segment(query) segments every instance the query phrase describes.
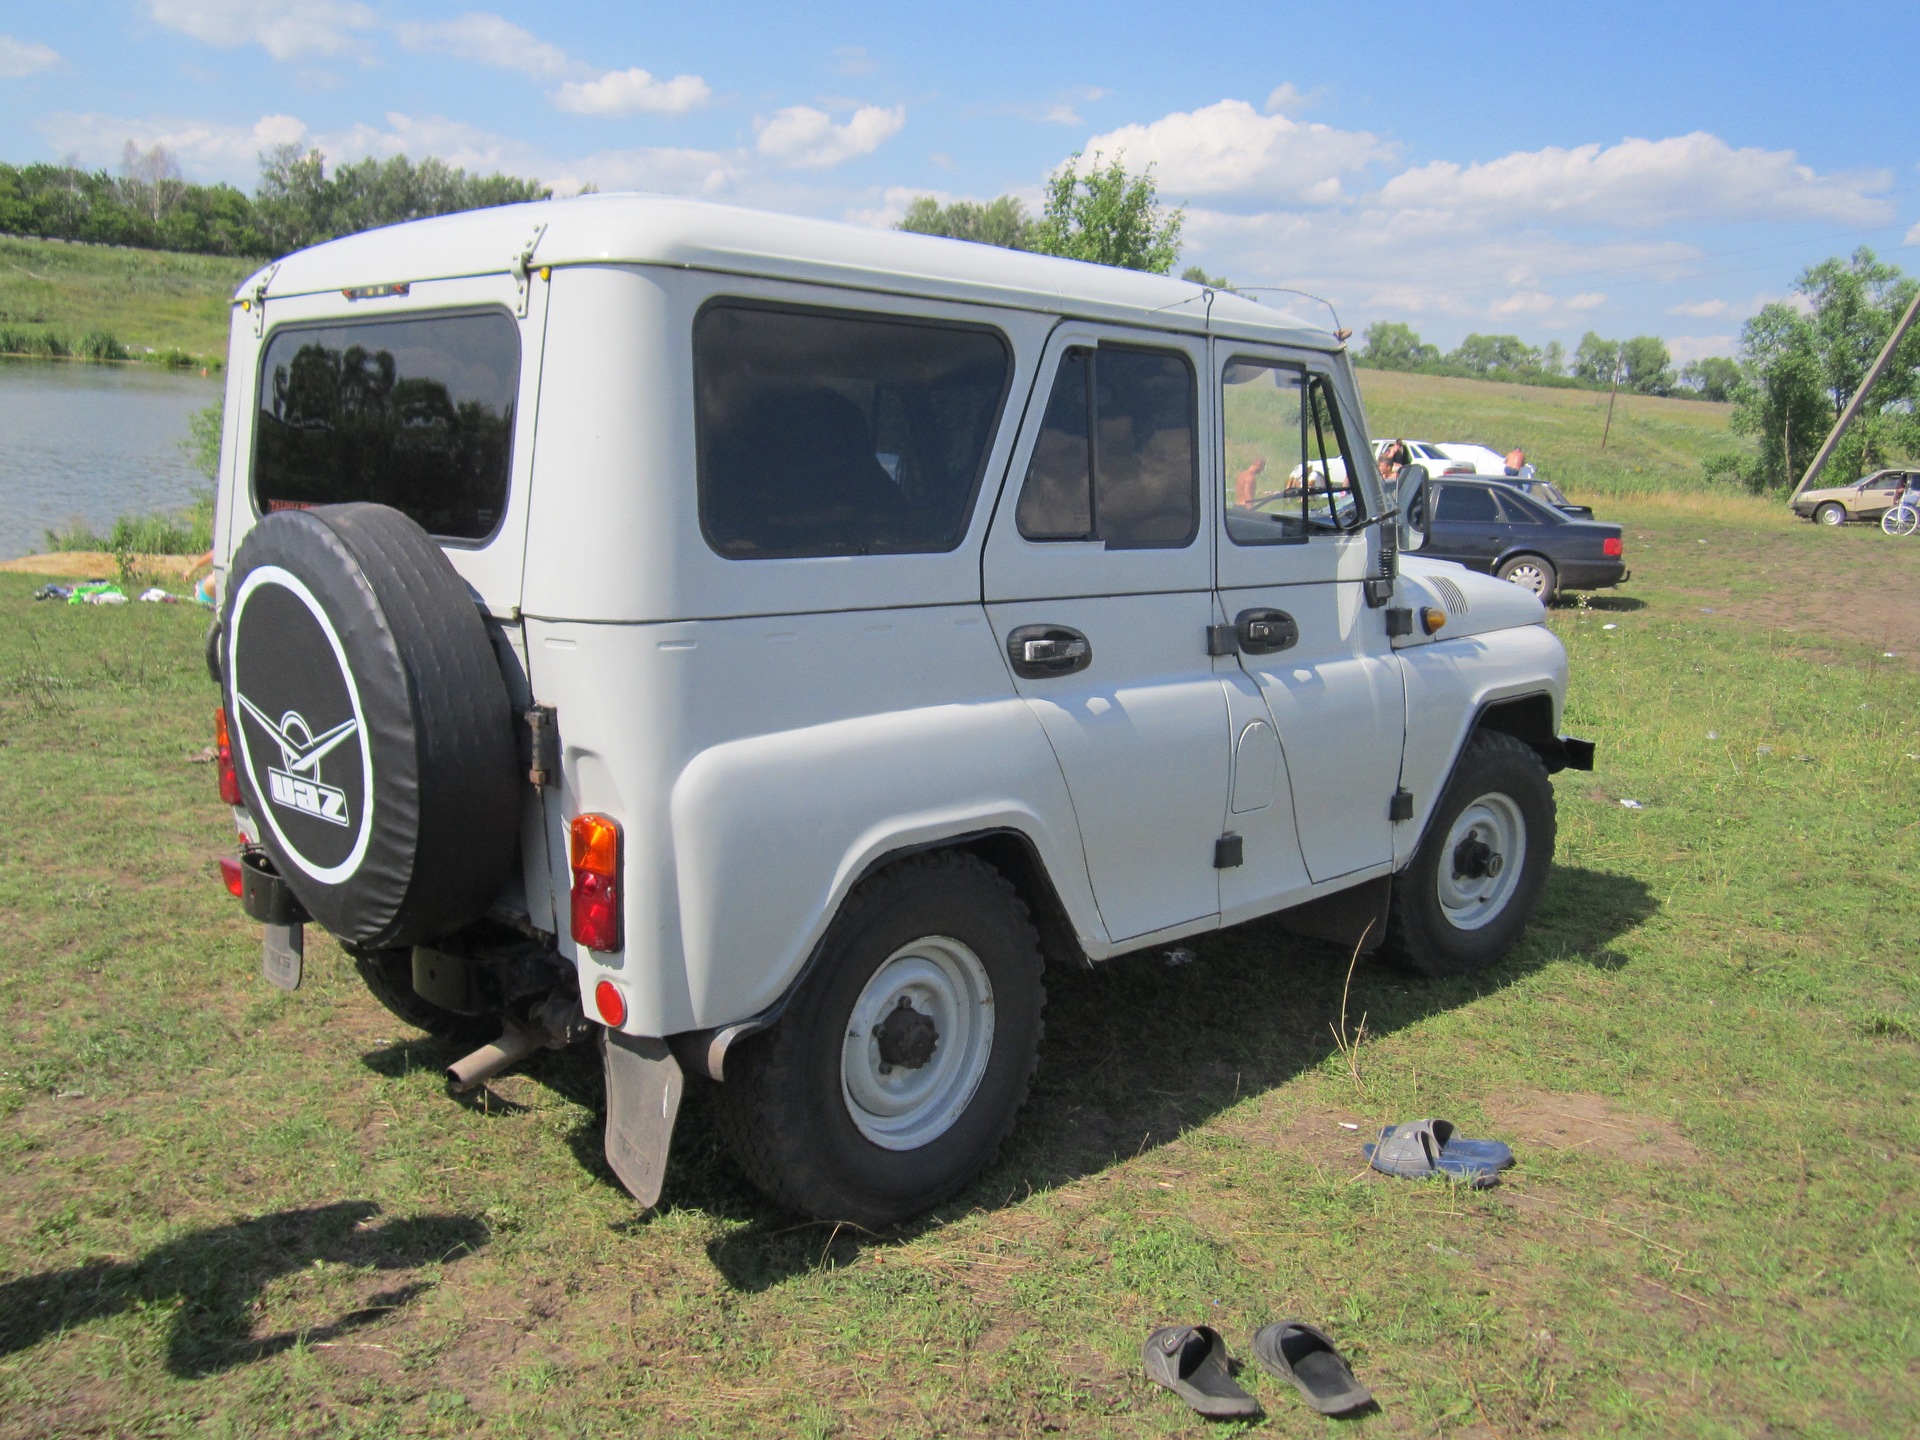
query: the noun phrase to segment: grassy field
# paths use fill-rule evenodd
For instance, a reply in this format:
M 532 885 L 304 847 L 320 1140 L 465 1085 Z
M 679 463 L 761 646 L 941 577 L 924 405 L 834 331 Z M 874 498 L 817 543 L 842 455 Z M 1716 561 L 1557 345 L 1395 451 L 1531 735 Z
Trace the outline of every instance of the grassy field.
M 1611 431 L 1606 431 L 1607 392 L 1516 385 L 1365 369 L 1358 371 L 1371 436 L 1485 443 L 1503 453 L 1518 444 L 1541 474 L 1571 493 L 1612 497 L 1667 494 L 1675 490 L 1723 490 L 1706 482 L 1700 465 L 1709 455 L 1748 449 L 1748 442 L 1729 433 L 1732 406 L 1700 401 L 1621 394 L 1615 402 Z M 1599 448 L 1604 431 L 1608 448 Z
M 260 267 L 256 261 L 36 240 L 0 235 L 0 329 L 30 334 L 52 333 L 74 343 L 91 331 L 108 333 L 136 356 L 178 350 L 201 364 L 225 362 L 230 297 L 243 279 Z
M 598 1069 L 590 1057 L 545 1055 L 467 1103 L 447 1099 L 435 1071 L 449 1056 L 378 1008 L 330 946 L 311 944 L 308 986 L 285 997 L 258 978 L 258 937 L 213 875 L 231 834 L 203 757 L 214 699 L 198 658 L 203 614 L 183 607 L 32 605 L 25 577 L 0 579 L 0 830 L 10 838 L 0 877 L 0 1435 L 1164 1435 L 1203 1429 L 1138 1375 L 1138 1343 L 1156 1322 L 1209 1320 L 1244 1357 L 1251 1328 L 1287 1314 L 1320 1320 L 1345 1343 L 1382 1407 L 1352 1430 L 1381 1435 L 1856 1436 L 1920 1430 L 1920 882 L 1920 615 L 1884 603 L 1920 590 L 1920 544 L 1796 524 L 1753 500 L 1684 498 L 1618 502 L 1636 578 L 1623 594 L 1552 615 L 1572 655 L 1571 729 L 1601 742 L 1599 771 L 1559 776 L 1559 856 L 1538 921 L 1502 967 L 1466 981 L 1429 982 L 1363 963 L 1345 1003 L 1351 1055 L 1335 1043 L 1347 957 L 1259 925 L 1203 940 L 1186 968 L 1141 955 L 1049 980 L 1048 1041 L 1032 1103 L 991 1173 L 932 1218 L 883 1236 L 802 1223 L 762 1202 L 719 1153 L 700 1091 L 689 1097 L 662 1208 L 639 1213 L 599 1161 Z M 1521 1162 L 1497 1191 L 1467 1194 L 1373 1176 L 1358 1143 L 1376 1125 L 1425 1113 L 1513 1142 Z M 1254 1378 L 1276 1436 L 1328 1431 L 1276 1385 Z

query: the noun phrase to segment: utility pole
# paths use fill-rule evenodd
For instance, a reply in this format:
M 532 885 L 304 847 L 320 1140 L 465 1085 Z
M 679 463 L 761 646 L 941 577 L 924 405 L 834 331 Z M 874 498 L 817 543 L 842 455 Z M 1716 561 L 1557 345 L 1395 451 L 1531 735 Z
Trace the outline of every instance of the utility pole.
M 1600 450 L 1605 451 L 1618 390 L 1624 366 L 1624 354 L 1617 354 L 1614 368 L 1612 390 L 1610 394 L 1608 410 Z
M 1920 314 L 1920 291 L 1893 330 L 1879 355 L 1864 377 L 1796 487 L 1789 501 L 1796 499 L 1809 487 L 1828 461 L 1842 436 L 1861 408 L 1868 392 L 1890 364 L 1895 351 Z

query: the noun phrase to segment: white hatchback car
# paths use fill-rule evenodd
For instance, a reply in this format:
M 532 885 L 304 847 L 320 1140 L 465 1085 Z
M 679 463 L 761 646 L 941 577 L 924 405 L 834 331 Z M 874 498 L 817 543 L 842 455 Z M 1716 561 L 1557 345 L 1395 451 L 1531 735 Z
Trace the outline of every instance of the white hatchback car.
M 1088 965 L 1277 911 L 1302 932 L 1390 948 L 1432 975 L 1482 968 L 1507 950 L 1535 906 L 1555 844 L 1551 769 L 1591 765 L 1592 746 L 1558 734 L 1567 662 L 1537 600 L 1513 586 L 1400 552 L 1421 534 L 1385 506 L 1346 349 L 1247 300 L 1170 279 L 970 244 L 658 198 L 599 196 L 425 220 L 325 244 L 264 269 L 236 295 L 217 513 L 220 779 L 241 831 L 228 882 L 265 929 L 268 977 L 298 985 L 307 923 L 337 936 L 380 1001 L 426 1030 L 479 1046 L 450 1072 L 469 1086 L 541 1047 L 597 1040 L 605 1056 L 608 1161 L 643 1203 L 657 1198 L 686 1069 L 715 1080 L 718 1120 L 745 1172 L 786 1204 L 822 1217 L 883 1225 L 948 1197 L 986 1166 L 1026 1095 L 1041 1030 L 1043 964 Z M 1266 476 L 1324 475 L 1356 456 L 1350 484 L 1271 487 Z

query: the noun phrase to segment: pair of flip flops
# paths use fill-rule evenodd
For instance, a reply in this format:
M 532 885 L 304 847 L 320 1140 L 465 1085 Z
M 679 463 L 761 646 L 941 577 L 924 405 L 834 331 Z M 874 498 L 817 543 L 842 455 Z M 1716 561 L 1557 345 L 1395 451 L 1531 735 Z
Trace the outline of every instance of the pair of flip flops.
M 1233 1379 L 1232 1363 L 1222 1336 L 1207 1325 L 1165 1327 L 1149 1336 L 1142 1350 L 1147 1377 L 1174 1393 L 1198 1413 L 1209 1418 L 1251 1418 L 1263 1413 L 1257 1400 Z M 1350 1366 L 1324 1331 L 1304 1321 L 1288 1320 L 1263 1326 L 1251 1339 L 1255 1361 L 1263 1371 L 1294 1384 L 1310 1407 L 1323 1414 L 1336 1415 L 1358 1409 L 1372 1402 L 1371 1392 L 1354 1378 Z
M 1377 1142 L 1362 1147 L 1373 1169 L 1402 1178 L 1430 1178 L 1438 1175 L 1473 1188 L 1488 1188 L 1497 1183 L 1498 1172 L 1516 1163 L 1511 1148 L 1501 1141 L 1462 1139 L 1449 1121 L 1424 1119 L 1384 1128 Z

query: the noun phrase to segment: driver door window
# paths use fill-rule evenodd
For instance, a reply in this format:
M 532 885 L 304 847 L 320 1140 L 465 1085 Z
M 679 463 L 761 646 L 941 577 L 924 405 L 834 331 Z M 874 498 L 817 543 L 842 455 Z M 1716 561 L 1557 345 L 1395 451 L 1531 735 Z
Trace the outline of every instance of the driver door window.
M 1305 543 L 1315 536 L 1336 536 L 1358 528 L 1366 515 L 1349 463 L 1342 425 L 1324 378 L 1292 365 L 1253 359 L 1231 359 L 1222 370 L 1222 385 L 1225 524 L 1229 540 L 1240 545 Z

